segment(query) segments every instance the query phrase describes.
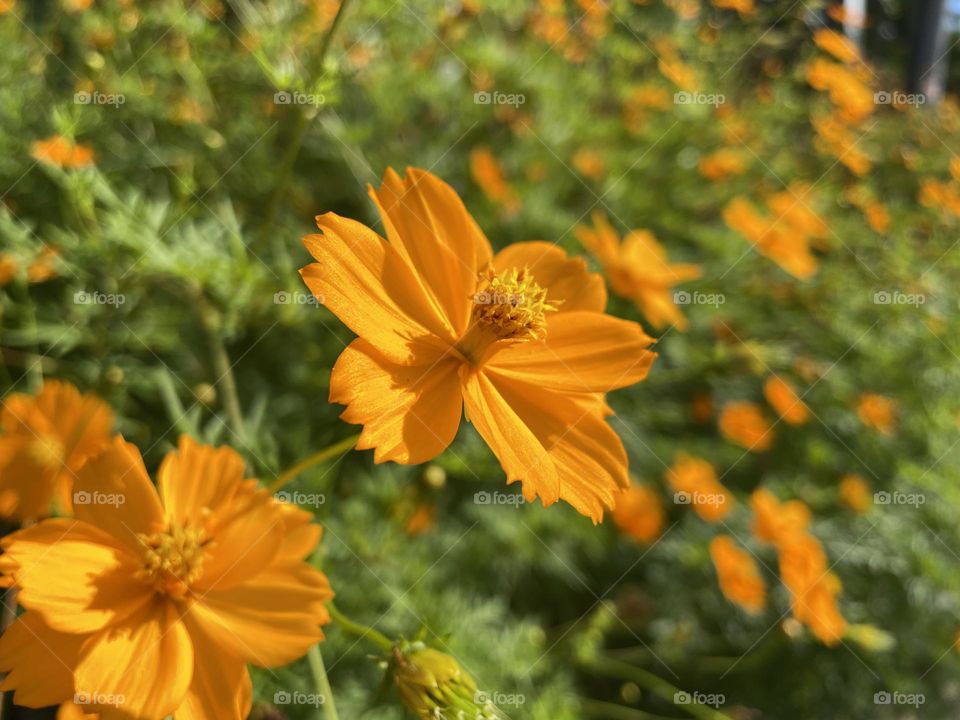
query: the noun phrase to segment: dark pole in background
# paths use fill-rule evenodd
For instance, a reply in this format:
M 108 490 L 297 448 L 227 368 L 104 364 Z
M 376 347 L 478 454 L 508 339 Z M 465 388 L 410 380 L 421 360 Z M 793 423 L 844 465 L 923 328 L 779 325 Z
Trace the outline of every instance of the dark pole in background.
M 943 96 L 947 70 L 948 36 L 947 29 L 943 21 L 944 0 L 916 0 L 913 4 L 914 13 L 907 70 L 906 85 L 907 92 L 914 94 L 923 93 L 930 104 L 938 102 Z

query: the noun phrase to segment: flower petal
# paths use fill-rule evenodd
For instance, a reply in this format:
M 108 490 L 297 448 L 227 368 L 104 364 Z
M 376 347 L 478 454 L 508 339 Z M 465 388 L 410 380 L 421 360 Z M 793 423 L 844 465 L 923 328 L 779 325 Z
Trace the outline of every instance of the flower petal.
M 547 290 L 547 299 L 551 302 L 560 301 L 559 312 L 580 310 L 603 312 L 606 306 L 607 296 L 604 280 L 599 274 L 590 272 L 583 258 L 568 258 L 565 252 L 555 244 L 540 241 L 513 243 L 497 253 L 493 261 L 494 268 L 498 273 L 513 268 L 528 268 L 539 285 Z
M 375 462 L 393 461 L 406 464 L 420 463 L 433 458 L 445 449 L 456 435 L 461 415 L 461 399 L 457 374 L 459 361 L 451 357 L 438 357 L 431 354 L 416 356 L 410 364 L 395 364 L 365 340 L 357 339 L 338 358 L 331 375 L 330 402 L 348 405 L 341 417 L 347 422 L 365 425 L 357 449 L 375 449 Z
M 654 341 L 642 331 L 639 324 L 596 312 L 575 311 L 548 316 L 546 338 L 541 341 L 505 344 L 487 362 L 487 367 L 495 369 L 498 375 L 514 378 L 544 388 L 577 393 L 603 393 L 644 380 L 657 354 L 645 349 Z
M 400 363 L 413 356 L 415 346 L 423 344 L 442 350 L 455 341 L 454 331 L 431 302 L 414 272 L 397 251 L 374 232 L 360 223 L 329 213 L 316 219 L 324 235 L 309 235 L 304 240 L 307 249 L 318 262 L 301 268 L 301 275 L 309 288 L 339 319 L 358 335 L 374 343 L 380 351 Z
M 187 435 L 180 435 L 177 451 L 168 453 L 161 464 L 158 473 L 158 486 L 166 513 L 175 523 L 201 528 L 208 519 L 211 512 L 230 505 L 243 481 L 244 469 L 244 459 L 230 447 L 214 447 L 197 443 Z
M 224 652 L 204 631 L 201 625 L 188 614 L 184 618 L 194 650 L 195 660 L 193 678 L 185 699 L 175 712 L 175 720 L 244 720 L 250 712 L 252 701 L 252 689 L 246 663 L 239 657 Z
M 113 412 L 108 405 L 93 394 L 82 394 L 71 384 L 58 381 L 47 381 L 36 399 L 38 408 L 47 418 L 51 419 L 58 435 L 64 444 L 66 462 L 69 468 L 76 470 L 88 459 L 107 446 L 111 439 L 114 420 Z
M 73 697 L 74 690 L 73 673 L 80 648 L 87 636 L 55 632 L 46 625 L 39 614 L 28 611 L 15 620 L 4 632 L 0 640 L 0 672 L 7 673 L 0 685 L 0 691 L 14 690 L 14 700 L 17 705 L 36 708 L 58 704 Z

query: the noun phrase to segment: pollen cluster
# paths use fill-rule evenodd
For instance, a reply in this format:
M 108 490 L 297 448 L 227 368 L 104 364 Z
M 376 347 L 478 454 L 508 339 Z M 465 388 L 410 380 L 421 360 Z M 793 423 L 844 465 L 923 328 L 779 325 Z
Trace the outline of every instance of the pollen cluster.
M 45 435 L 35 439 L 30 445 L 30 455 L 35 462 L 42 467 L 51 470 L 59 470 L 64 462 L 65 449 L 63 443 L 57 438 L 49 435 Z
M 202 564 L 203 554 L 202 531 L 172 525 L 167 531 L 148 534 L 138 534 L 144 548 L 144 566 L 141 572 L 141 578 L 151 584 L 159 591 L 178 598 L 183 597 L 187 592 L 191 584 L 202 576 Z
M 478 324 L 490 329 L 501 339 L 542 338 L 545 330 L 545 313 L 557 310 L 557 304 L 546 301 L 547 291 L 535 282 L 528 268 L 512 268 L 499 274 L 489 268 L 481 278 L 481 289 L 473 295 L 474 307 L 474 317 Z

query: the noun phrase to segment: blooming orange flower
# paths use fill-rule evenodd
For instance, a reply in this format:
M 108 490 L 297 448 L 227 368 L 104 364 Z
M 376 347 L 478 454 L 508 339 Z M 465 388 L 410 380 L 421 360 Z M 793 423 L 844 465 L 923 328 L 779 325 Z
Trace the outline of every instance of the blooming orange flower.
M 14 257 L 8 254 L 0 254 L 0 287 L 1 287 L 9 283 L 15 277 L 17 268 L 17 263 Z
M 651 488 L 645 485 L 631 484 L 631 486 L 618 495 L 612 516 L 615 524 L 626 535 L 641 543 L 650 543 L 661 533 L 665 522 L 665 516 L 660 496 Z
M 727 599 L 741 607 L 749 613 L 756 614 L 764 609 L 766 601 L 766 585 L 762 577 L 757 563 L 750 553 L 739 548 L 731 537 L 724 535 L 715 537 L 710 543 L 709 551 L 718 575 L 718 581 L 721 591 Z
M 60 253 L 55 249 L 46 245 L 27 268 L 27 278 L 30 283 L 42 283 L 58 276 L 59 272 Z
M 828 237 L 830 233 L 829 227 L 823 219 L 809 207 L 811 188 L 807 183 L 794 182 L 790 184 L 788 188 L 767 198 L 766 202 L 768 207 L 774 215 L 774 223 L 782 221 L 789 227 L 804 235 L 814 239 L 822 240 Z
M 895 401 L 885 396 L 873 393 L 864 393 L 859 397 L 857 412 L 858 416 L 863 423 L 886 436 L 892 435 L 896 425 L 896 411 L 897 405 Z
M 93 149 L 89 146 L 76 144 L 72 141 L 60 135 L 55 135 L 45 140 L 34 142 L 31 147 L 31 155 L 39 161 L 63 168 L 78 168 L 92 165 L 94 161 Z
M 769 376 L 764 385 L 764 394 L 767 400 L 782 419 L 793 425 L 800 425 L 809 421 L 810 413 L 803 401 L 799 398 L 791 385 L 777 376 Z
M 817 91 L 826 91 L 839 117 L 847 124 L 856 125 L 868 117 L 875 109 L 873 90 L 862 81 L 859 75 L 844 66 L 821 57 L 813 60 L 807 67 L 807 82 Z
M 421 463 L 438 455 L 455 437 L 464 408 L 467 417 L 498 458 L 510 482 L 521 481 L 526 501 L 539 497 L 546 506 L 562 498 L 597 522 L 627 482 L 627 459 L 621 441 L 602 417 L 602 394 L 644 380 L 656 355 L 646 349 L 652 342 L 638 324 L 604 315 L 606 293 L 601 279 L 555 246 L 544 242 L 516 243 L 494 256 L 486 238 L 451 187 L 426 171 L 409 169 L 404 179 L 389 168 L 379 190 L 370 189 L 386 229 L 387 241 L 362 224 L 330 213 L 316 218 L 322 234 L 305 237 L 305 244 L 317 262 L 300 271 L 307 285 L 358 336 L 340 356 L 332 370 L 330 400 L 347 406 L 341 418 L 364 426 L 357 448 L 375 450 L 375 462 Z
M 754 14 L 755 10 L 754 0 L 712 0 L 712 4 L 716 7 L 722 9 L 727 9 L 736 10 L 742 18 L 748 17 Z
M 815 637 L 827 645 L 833 645 L 840 641 L 846 630 L 846 623 L 836 603 L 836 596 L 841 591 L 839 578 L 828 569 L 826 556 L 819 541 L 811 535 L 803 533 L 792 537 L 780 547 L 779 562 L 781 579 L 791 594 L 791 604 L 794 617 L 808 626 Z
M 722 148 L 701 158 L 698 164 L 698 169 L 702 176 L 713 181 L 720 181 L 743 173 L 747 167 L 745 159 L 742 153 L 730 148 Z
M 659 329 L 672 325 L 683 331 L 687 326 L 686 319 L 674 302 L 671 289 L 674 285 L 700 277 L 701 271 L 698 265 L 669 263 L 664 249 L 650 232 L 645 230 L 632 230 L 622 241 L 601 211 L 593 214 L 594 227 L 578 226 L 575 231 L 581 242 L 603 265 L 604 272 L 614 292 L 636 304 L 650 324 Z
M 865 208 L 864 213 L 869 226 L 876 232 L 883 234 L 889 230 L 891 221 L 889 213 L 886 208 L 882 203 L 876 202 L 870 204 Z
M 805 533 L 812 519 L 811 513 L 807 505 L 796 499 L 781 504 L 767 488 L 758 488 L 751 496 L 750 503 L 755 515 L 753 530 L 755 536 L 759 539 L 779 546 L 795 535 Z
M 185 436 L 159 467 L 158 489 L 152 485 L 136 448 L 117 437 L 111 446 L 81 469 L 74 487 L 90 499 L 75 506 L 76 519 L 49 519 L 4 538 L 0 567 L 4 579 L 19 588 L 18 600 L 27 611 L 0 637 L 0 670 L 8 672 L 0 688 L 15 691 L 15 702 L 34 708 L 80 697 L 90 701 L 83 707 L 106 718 L 160 720 L 166 716 L 243 720 L 250 710 L 252 693 L 246 663 L 269 667 L 291 663 L 324 636 L 319 626 L 329 620 L 325 604 L 332 596 L 326 576 L 303 561 L 319 542 L 320 531 L 307 512 L 278 502 L 254 480 L 243 480 L 244 461 L 234 450 L 198 445 Z
M 844 504 L 845 504 L 857 513 L 864 513 L 870 507 L 872 500 L 869 486 L 866 480 L 860 475 L 855 473 L 846 475 L 841 479 L 839 487 L 840 497 Z
M 7 397 L 0 411 L 0 485 L 0 514 L 23 520 L 46 517 L 49 513 L 55 499 L 65 513 L 72 507 L 71 488 L 76 474 L 89 459 L 109 444 L 114 419 L 112 411 L 103 401 L 91 394 L 82 395 L 75 387 L 65 382 L 48 381 L 38 395 L 14 394 Z
M 749 402 L 731 402 L 724 406 L 719 417 L 719 425 L 721 432 L 727 439 L 740 445 L 750 451 L 761 452 L 768 450 L 772 444 L 775 436 L 773 428 L 759 406 Z
M 519 199 L 505 179 L 502 165 L 487 147 L 479 147 L 472 150 L 470 154 L 470 168 L 472 177 L 490 201 L 502 206 L 509 212 L 514 212 L 519 209 L 520 203 Z
M 746 198 L 738 197 L 732 200 L 723 211 L 724 220 L 729 227 L 742 235 L 754 245 L 759 252 L 774 261 L 785 271 L 802 280 L 810 278 L 817 271 L 817 261 L 810 249 L 807 237 L 796 229 L 788 222 L 781 225 L 760 214 Z
M 716 522 L 727 516 L 732 510 L 735 504 L 735 498 L 718 480 L 713 466 L 705 460 L 691 456 L 681 452 L 675 457 L 673 465 L 666 473 L 666 479 L 675 492 L 675 502 L 682 504 L 691 504 L 696 513 L 703 519 L 709 522 Z
M 862 177 L 870 171 L 872 163 L 868 155 L 856 146 L 860 139 L 850 132 L 837 118 L 830 116 L 812 118 L 811 122 L 827 151 L 833 155 L 854 174 Z
M 572 158 L 572 163 L 575 169 L 583 175 L 594 180 L 598 180 L 602 178 L 606 171 L 605 165 L 602 159 L 598 153 L 590 149 L 582 148 L 575 152 Z
M 860 59 L 859 51 L 854 43 L 845 36 L 835 31 L 826 28 L 822 28 L 814 32 L 813 37 L 815 44 L 820 48 L 842 62 L 847 63 L 854 63 Z

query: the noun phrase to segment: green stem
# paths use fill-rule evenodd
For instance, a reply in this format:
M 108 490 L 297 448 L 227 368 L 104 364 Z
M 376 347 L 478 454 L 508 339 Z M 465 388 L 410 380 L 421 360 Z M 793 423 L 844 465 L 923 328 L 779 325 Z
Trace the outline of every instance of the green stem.
M 308 652 L 308 660 L 313 677 L 316 690 L 323 698 L 323 715 L 326 720 L 338 720 L 338 716 L 331 688 L 322 657 L 319 645 L 313 645 Z
M 374 628 L 366 626 L 349 619 L 332 604 L 334 603 L 328 603 L 327 608 L 334 622 L 345 631 L 358 637 L 365 638 L 386 652 L 390 652 L 395 645 L 392 641 Z
M 213 385 L 221 385 L 223 391 L 224 407 L 229 423 L 241 444 L 245 444 L 246 438 L 243 417 L 236 384 L 229 358 L 221 336 L 221 320 L 218 312 L 201 293 L 198 293 L 198 304 L 201 323 L 206 333 L 217 377 Z
M 268 488 L 271 493 L 276 492 L 302 472 L 318 464 L 348 451 L 354 447 L 359 439 L 359 433 L 317 452 L 300 461 L 277 476 L 275 480 Z
M 672 719 L 612 703 L 583 698 L 580 702 L 581 708 L 588 716 L 603 718 L 609 720 L 674 720 Z

